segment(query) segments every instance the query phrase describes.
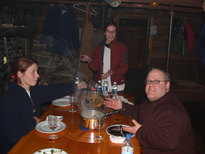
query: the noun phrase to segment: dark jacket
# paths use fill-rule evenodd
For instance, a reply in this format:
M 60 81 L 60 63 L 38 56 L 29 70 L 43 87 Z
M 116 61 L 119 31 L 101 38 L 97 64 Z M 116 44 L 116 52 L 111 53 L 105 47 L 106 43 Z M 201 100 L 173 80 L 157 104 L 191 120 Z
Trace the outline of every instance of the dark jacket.
M 52 52 L 55 52 L 63 54 L 67 54 L 72 51 L 74 50 L 78 50 L 80 46 L 79 39 L 79 34 L 78 27 L 76 19 L 74 12 L 72 8 L 66 8 L 62 6 L 54 6 L 48 13 L 48 15 L 45 21 L 44 26 L 42 31 L 41 42 L 47 44 L 48 50 Z
M 122 104 L 125 108 L 124 114 L 126 114 L 130 116 L 142 125 L 139 129 L 135 135 L 142 147 L 145 154 L 196 154 L 196 148 L 194 138 L 190 121 L 189 117 L 185 109 L 181 103 L 172 93 L 169 92 L 157 100 L 152 102 L 148 101 L 144 102 L 142 105 L 138 106 L 139 105 L 133 106 L 135 107 L 126 104 Z
M 35 116 L 39 117 L 40 115 L 40 105 L 44 103 L 46 103 L 55 99 L 70 94 L 74 92 L 74 85 L 58 84 L 46 86 L 35 86 L 30 88 L 31 99 L 29 96 L 25 90 L 25 89 L 21 87 L 14 83 L 12 83 L 0 102 L 0 154 L 4 154 L 5 153 L 22 137 L 28 133 L 33 129 L 35 128 L 36 124 L 36 120 L 34 120 L 33 116 Z M 33 113 L 34 109 L 36 111 Z M 34 106 L 32 104 L 33 102 Z
M 110 44 L 111 54 L 111 69 L 113 72 L 113 74 L 111 76 L 111 81 L 113 85 L 113 82 L 117 82 L 117 86 L 118 85 L 125 83 L 125 74 L 127 73 L 128 67 L 128 56 L 127 49 L 123 44 L 116 40 L 115 40 Z M 96 80 L 99 80 L 100 78 L 100 74 L 104 73 L 103 72 L 103 61 L 104 49 L 104 45 L 105 44 L 101 43 L 95 48 L 93 55 L 92 62 L 91 60 L 88 64 L 92 71 L 97 73 Z
M 196 52 L 200 57 L 201 63 L 205 64 L 205 23 L 204 23 L 199 34 L 198 40 L 196 48 Z

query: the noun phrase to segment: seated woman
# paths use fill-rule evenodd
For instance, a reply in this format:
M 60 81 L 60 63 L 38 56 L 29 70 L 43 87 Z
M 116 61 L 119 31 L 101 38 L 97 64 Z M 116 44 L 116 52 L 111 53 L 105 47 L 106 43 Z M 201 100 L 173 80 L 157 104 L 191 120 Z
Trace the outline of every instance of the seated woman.
M 35 128 L 36 124 L 39 122 L 40 112 L 40 108 L 41 104 L 46 103 L 55 99 L 74 93 L 74 83 L 70 84 L 56 84 L 45 86 L 36 85 L 38 81 L 39 76 L 38 72 L 38 67 L 37 63 L 30 59 L 26 57 L 22 57 L 17 59 L 14 63 L 13 68 L 13 73 L 15 82 L 9 84 L 9 88 L 5 94 L 0 101 L 0 153 L 3 154 L 7 153 L 15 144 L 15 143 L 30 131 Z M 81 82 L 77 85 L 78 89 L 86 88 L 86 84 L 83 82 Z

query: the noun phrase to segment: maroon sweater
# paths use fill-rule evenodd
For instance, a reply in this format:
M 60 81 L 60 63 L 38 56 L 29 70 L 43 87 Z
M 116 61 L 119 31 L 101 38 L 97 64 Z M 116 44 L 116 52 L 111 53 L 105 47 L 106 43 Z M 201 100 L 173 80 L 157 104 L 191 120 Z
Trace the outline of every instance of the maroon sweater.
M 136 133 L 136 137 L 139 141 L 142 147 L 144 152 L 143 154 L 196 154 L 196 150 L 194 138 L 190 121 L 189 117 L 185 109 L 181 103 L 173 94 L 169 92 L 159 99 L 153 102 L 147 101 L 140 106 L 136 105 L 134 107 L 127 104 L 123 104 L 126 110 L 125 109 L 124 113 L 130 116 L 137 121 L 142 125 Z
M 118 85 L 125 83 L 125 75 L 127 72 L 128 68 L 127 49 L 123 44 L 116 40 L 115 40 L 110 44 L 111 54 L 111 69 L 113 72 L 113 74 L 111 76 L 111 82 L 117 82 L 117 86 Z M 88 64 L 92 71 L 97 73 L 96 80 L 99 80 L 100 78 L 100 74 L 104 73 L 103 72 L 103 63 L 104 47 L 104 43 L 100 43 L 95 49 L 93 53 L 93 57 L 91 62 L 88 63 Z

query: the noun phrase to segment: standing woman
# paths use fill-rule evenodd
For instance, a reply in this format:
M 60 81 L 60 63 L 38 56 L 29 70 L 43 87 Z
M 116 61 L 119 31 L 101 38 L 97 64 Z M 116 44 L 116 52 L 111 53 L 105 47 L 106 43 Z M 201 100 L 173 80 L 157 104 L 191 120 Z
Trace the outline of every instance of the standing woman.
M 96 80 L 102 80 L 102 82 L 107 81 L 109 84 L 109 91 L 111 90 L 111 86 L 112 86 L 114 82 L 116 82 L 118 87 L 118 91 L 124 91 L 125 85 L 125 74 L 127 73 L 128 69 L 128 52 L 126 46 L 117 40 L 117 26 L 114 22 L 110 22 L 105 26 L 104 33 L 105 39 L 104 41 L 99 43 L 99 45 L 95 48 L 93 53 L 93 57 L 91 58 L 87 55 L 82 55 L 81 61 L 83 62 L 87 62 L 89 66 L 92 71 L 97 73 Z
M 22 57 L 17 59 L 14 63 L 13 68 L 13 73 L 15 81 L 9 84 L 9 88 L 5 94 L 0 101 L 0 153 L 3 154 L 7 153 L 15 144 L 15 143 L 30 131 L 35 128 L 36 124 L 39 122 L 40 112 L 40 108 L 41 104 L 46 103 L 55 99 L 74 93 L 74 84 L 57 84 L 46 86 L 42 86 L 36 85 L 39 77 L 38 71 L 38 67 L 37 63 L 30 59 L 26 57 Z M 78 89 L 86 87 L 85 83 L 78 83 Z

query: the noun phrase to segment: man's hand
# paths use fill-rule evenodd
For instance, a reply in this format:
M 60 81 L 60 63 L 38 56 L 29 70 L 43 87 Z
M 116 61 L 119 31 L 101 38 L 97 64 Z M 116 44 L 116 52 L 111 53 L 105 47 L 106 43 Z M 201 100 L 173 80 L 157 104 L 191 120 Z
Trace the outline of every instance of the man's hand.
M 133 134 L 137 134 L 136 133 L 138 130 L 142 125 L 137 122 L 137 121 L 133 119 L 132 121 L 135 126 L 131 127 L 123 127 L 123 130 L 129 132 Z
M 122 102 L 119 97 L 120 96 L 116 95 L 116 99 L 114 99 L 107 97 L 105 98 L 104 103 L 106 107 L 111 108 L 117 110 L 122 109 Z

